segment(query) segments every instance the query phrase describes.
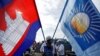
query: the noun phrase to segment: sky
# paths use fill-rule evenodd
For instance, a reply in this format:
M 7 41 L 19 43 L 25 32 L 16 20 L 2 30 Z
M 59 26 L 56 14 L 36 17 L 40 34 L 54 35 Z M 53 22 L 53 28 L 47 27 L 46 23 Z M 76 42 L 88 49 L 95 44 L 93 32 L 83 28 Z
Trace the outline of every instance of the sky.
M 59 19 L 61 15 L 61 13 L 65 4 L 66 0 L 35 0 L 39 15 L 40 19 L 43 29 L 45 37 L 50 36 L 52 37 L 54 33 L 56 27 Z M 61 30 L 61 27 L 60 24 L 54 37 L 55 38 L 63 38 L 68 40 L 67 37 L 66 38 L 64 34 Z M 36 37 L 36 41 L 39 42 L 44 40 L 43 35 L 41 31 L 41 28 L 40 28 L 37 33 Z M 100 1 L 100 0 L 92 0 L 93 2 L 96 6 L 99 12 L 100 12 L 100 5 L 99 7 L 100 2 L 97 1 Z
M 54 33 L 56 27 L 60 16 L 63 8 L 64 6 L 64 4 L 66 0 L 62 0 L 62 4 L 61 2 L 60 4 L 61 0 L 57 0 L 57 2 L 54 1 L 56 0 L 36 0 L 36 3 L 38 11 L 40 18 L 40 19 L 43 29 L 45 37 L 50 36 L 52 37 Z M 64 35 L 60 28 L 60 24 L 59 26 L 56 33 L 54 38 L 63 38 L 64 36 Z M 44 39 L 40 28 L 37 33 L 36 40 L 38 42 L 45 40 Z M 58 8 L 58 6 L 59 6 L 59 7 Z

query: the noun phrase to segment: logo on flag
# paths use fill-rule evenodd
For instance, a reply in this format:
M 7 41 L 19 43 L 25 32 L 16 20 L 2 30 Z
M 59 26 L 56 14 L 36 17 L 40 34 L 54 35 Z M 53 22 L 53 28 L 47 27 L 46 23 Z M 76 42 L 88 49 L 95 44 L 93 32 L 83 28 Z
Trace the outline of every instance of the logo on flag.
M 16 10 L 16 19 L 15 20 L 11 19 L 9 15 L 5 12 L 4 16 L 5 14 L 5 22 L 7 27 L 5 31 L 0 29 L 0 42 L 2 45 L 3 50 L 6 56 L 7 55 L 13 50 L 13 49 L 18 42 L 21 38 L 19 38 L 23 35 L 27 28 L 29 24 L 27 21 L 22 18 L 21 13 L 21 12 Z M 3 25 L 3 24 L 2 23 L 2 25 Z
M 85 50 L 90 47 L 96 43 L 100 41 L 99 35 L 100 33 L 100 15 L 96 8 L 92 2 L 91 0 L 76 0 L 74 5 L 72 9 L 66 9 L 69 11 L 70 10 L 71 11 L 68 17 L 68 19 L 66 19 L 65 23 L 64 21 L 64 26 L 68 29 L 74 38 L 82 49 L 83 50 Z
M 16 12 L 16 19 L 14 20 L 11 19 L 7 13 L 5 13 L 5 18 L 7 26 L 7 29 L 3 32 L 5 33 L 2 33 L 3 36 L 1 38 L 2 46 L 5 53 L 7 55 L 12 51 L 15 46 L 21 38 L 19 38 L 23 35 L 27 28 L 29 24 L 29 23 L 22 18 L 21 14 L 18 14 L 21 12 L 17 11 Z M 23 30 L 22 31 L 22 29 L 23 29 Z

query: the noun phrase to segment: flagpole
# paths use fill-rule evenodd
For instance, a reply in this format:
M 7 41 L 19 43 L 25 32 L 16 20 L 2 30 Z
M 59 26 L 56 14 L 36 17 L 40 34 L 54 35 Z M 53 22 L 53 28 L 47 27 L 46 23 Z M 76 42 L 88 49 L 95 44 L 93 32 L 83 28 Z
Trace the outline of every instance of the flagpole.
M 55 30 L 52 38 L 53 39 L 57 30 L 59 25 L 64 13 L 66 7 L 68 2 L 68 0 L 66 0 L 66 2 L 64 6 L 64 8 L 62 12 L 59 20 Z
M 39 22 L 41 29 L 41 31 L 45 42 L 45 37 L 43 29 L 40 18 L 39 17 Z
M 39 15 L 39 13 L 38 15 L 41 28 L 41 31 L 45 42 L 45 37 L 43 29 L 41 22 Z M 36 4 L 34 5 L 36 6 Z M 38 10 L 36 11 L 38 12 Z M 36 8 L 37 8 L 38 7 L 36 7 Z
M 41 29 L 44 40 L 45 42 L 45 37 L 42 25 L 41 24 Z
M 45 37 L 43 29 L 40 18 L 39 20 L 41 28 L 41 31 L 45 42 Z

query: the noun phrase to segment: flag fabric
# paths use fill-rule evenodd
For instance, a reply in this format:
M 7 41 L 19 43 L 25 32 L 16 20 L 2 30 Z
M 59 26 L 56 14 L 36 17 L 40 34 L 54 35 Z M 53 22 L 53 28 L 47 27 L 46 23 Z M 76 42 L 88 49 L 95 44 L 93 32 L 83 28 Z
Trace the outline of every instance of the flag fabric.
M 100 14 L 99 12 L 93 3 L 92 0 L 68 0 L 68 4 L 67 5 L 64 14 L 63 12 L 62 22 L 61 20 L 62 29 L 65 35 L 68 37 L 69 41 L 71 44 L 73 48 L 73 49 L 75 52 L 77 56 L 100 56 L 100 46 L 99 48 L 100 44 L 100 36 L 99 38 L 100 32 Z
M 35 4 L 35 0 L 0 0 L 0 56 L 22 56 L 22 53 L 26 51 L 25 50 L 29 48 L 35 40 L 35 36 L 37 31 L 41 26 L 40 25 L 39 17 L 37 12 Z

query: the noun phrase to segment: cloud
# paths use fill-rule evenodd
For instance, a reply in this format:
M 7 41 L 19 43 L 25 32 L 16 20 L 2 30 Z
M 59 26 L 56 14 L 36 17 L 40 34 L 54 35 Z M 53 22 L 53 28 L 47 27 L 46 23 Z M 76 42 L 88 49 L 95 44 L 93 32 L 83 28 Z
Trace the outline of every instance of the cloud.
M 45 36 L 49 36 L 47 35 L 53 36 L 55 29 L 58 23 L 58 21 L 59 19 L 63 8 L 66 0 L 35 0 L 36 2 L 37 7 L 39 14 L 41 23 L 43 27 L 43 29 Z M 41 31 L 40 29 L 37 33 L 36 41 L 42 41 L 43 40 L 43 36 Z M 60 29 L 61 28 L 57 29 L 57 31 L 55 37 L 59 38 L 63 38 L 61 37 L 64 35 Z

